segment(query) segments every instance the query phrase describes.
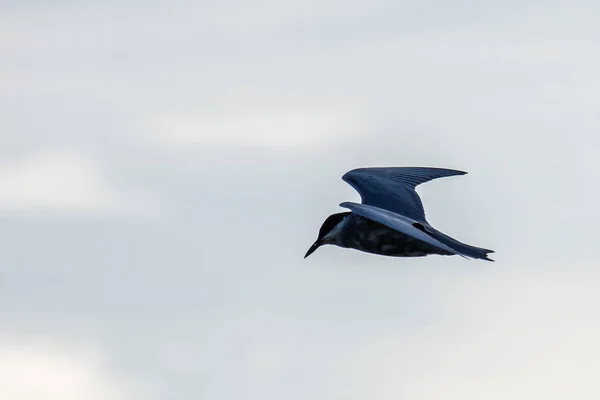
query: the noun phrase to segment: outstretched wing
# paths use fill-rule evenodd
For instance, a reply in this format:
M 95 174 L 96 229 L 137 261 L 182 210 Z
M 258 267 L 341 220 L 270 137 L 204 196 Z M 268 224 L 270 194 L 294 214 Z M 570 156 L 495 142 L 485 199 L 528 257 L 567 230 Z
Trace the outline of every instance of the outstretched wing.
M 455 250 L 430 236 L 413 225 L 417 222 L 388 210 L 365 204 L 360 204 L 349 202 L 344 202 L 339 205 L 350 210 L 354 213 L 371 220 L 382 224 L 390 228 L 428 244 L 440 250 L 455 254 L 462 255 Z
M 360 194 L 363 204 L 369 205 L 394 212 L 417 221 L 426 222 L 423 204 L 415 189 L 417 185 L 438 178 L 457 175 L 463 175 L 467 172 L 457 170 L 425 167 L 376 167 L 374 168 L 361 168 L 352 170 L 343 175 L 342 179 L 348 183 Z

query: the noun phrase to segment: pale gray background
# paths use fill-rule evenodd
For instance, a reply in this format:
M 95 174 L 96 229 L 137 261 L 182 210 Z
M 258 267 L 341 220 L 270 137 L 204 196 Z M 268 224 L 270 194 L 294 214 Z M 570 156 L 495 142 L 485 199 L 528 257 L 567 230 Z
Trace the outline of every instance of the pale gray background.
M 0 398 L 9 400 L 350 399 L 596 399 L 600 397 L 600 270 L 596 255 L 600 226 L 598 179 L 600 175 L 600 7 L 597 2 L 335 1 L 282 1 L 148 2 L 132 1 L 1 2 L 0 11 Z M 438 180 L 420 187 L 430 222 L 466 243 L 496 249 L 495 264 L 452 257 L 393 260 L 327 246 L 303 260 L 323 220 L 343 201 L 359 198 L 339 177 L 350 168 L 380 165 L 424 165 L 464 169 L 469 175 Z

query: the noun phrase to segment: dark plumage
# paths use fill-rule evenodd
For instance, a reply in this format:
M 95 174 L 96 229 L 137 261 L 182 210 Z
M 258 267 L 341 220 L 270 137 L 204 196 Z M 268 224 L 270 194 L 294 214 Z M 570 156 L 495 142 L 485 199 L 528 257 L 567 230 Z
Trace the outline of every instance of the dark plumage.
M 434 229 L 426 220 L 422 203 L 415 189 L 417 185 L 439 177 L 466 174 L 462 171 L 436 168 L 404 167 L 393 167 L 389 168 L 363 168 L 350 171 L 343 176 L 344 180 L 352 185 L 361 194 L 362 204 L 346 202 L 340 205 L 352 211 L 337 213 L 328 217 L 322 225 L 317 239 L 305 255 L 305 259 L 322 245 L 329 244 L 380 255 L 399 257 L 419 257 L 431 254 L 446 255 L 455 255 L 492 261 L 486 256 L 494 251 L 464 244 Z

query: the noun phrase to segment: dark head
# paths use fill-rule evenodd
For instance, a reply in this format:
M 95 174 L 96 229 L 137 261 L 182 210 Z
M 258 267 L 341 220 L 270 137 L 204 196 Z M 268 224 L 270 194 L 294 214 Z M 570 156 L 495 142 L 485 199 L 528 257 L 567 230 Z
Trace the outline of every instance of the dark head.
M 343 212 L 331 215 L 325 220 L 320 229 L 317 240 L 315 242 L 309 249 L 306 254 L 304 258 L 308 257 L 311 254 L 315 251 L 322 245 L 335 243 L 335 239 L 327 235 L 348 215 L 352 212 Z

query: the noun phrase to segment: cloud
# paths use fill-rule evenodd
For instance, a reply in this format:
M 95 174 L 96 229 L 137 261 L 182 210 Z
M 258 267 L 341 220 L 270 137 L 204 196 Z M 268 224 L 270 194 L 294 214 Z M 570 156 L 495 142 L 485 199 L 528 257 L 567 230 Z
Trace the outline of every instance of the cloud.
M 76 348 L 72 346 L 62 346 L 41 341 L 31 341 L 21 337 L 17 338 L 0 337 L 0 375 L 2 379 L 0 385 L 0 398 L 14 400 L 103 400 L 107 399 L 116 400 L 124 400 L 137 398 L 135 385 L 125 382 L 111 373 L 104 359 L 98 354 L 86 348 Z
M 107 180 L 100 167 L 90 159 L 75 153 L 56 153 L 52 152 L 19 160 L 0 163 L 0 210 L 9 211 L 51 210 L 128 212 L 143 209 L 148 205 L 138 196 L 124 193 L 111 185 Z
M 417 279 L 413 282 L 422 286 L 404 298 L 411 304 L 389 295 L 406 292 L 401 282 L 390 279 L 384 283 L 372 277 L 382 269 L 372 268 L 360 286 L 362 296 L 356 296 L 357 291 L 342 292 L 339 285 L 332 296 L 331 289 L 316 290 L 305 287 L 296 300 L 312 312 L 290 314 L 294 307 L 284 309 L 251 307 L 215 321 L 193 333 L 179 333 L 177 343 L 182 347 L 169 346 L 167 355 L 172 364 L 189 366 L 188 376 L 203 376 L 206 382 L 201 387 L 210 394 L 231 398 L 247 397 L 258 398 L 430 399 L 521 399 L 536 398 L 563 399 L 575 394 L 577 398 L 597 398 L 598 392 L 594 373 L 598 368 L 600 346 L 595 339 L 600 332 L 600 324 L 595 307 L 597 271 L 585 275 L 590 284 L 581 284 L 579 280 L 565 272 L 548 274 L 542 278 L 536 273 L 520 275 L 521 282 L 514 282 L 514 275 L 497 270 L 472 278 L 475 268 L 459 277 L 456 270 L 441 277 L 442 270 L 426 273 L 429 279 Z M 268 304 L 285 302 L 290 297 L 276 296 Z M 349 271 L 339 278 L 339 282 L 347 282 Z M 454 291 L 442 292 L 449 284 Z M 408 274 L 397 274 L 406 279 Z
M 309 146 L 329 141 L 340 136 L 356 134 L 363 126 L 366 118 L 364 113 L 353 107 L 333 107 L 329 105 L 301 107 L 286 106 L 258 107 L 237 107 L 233 104 L 215 110 L 201 109 L 189 111 L 165 113 L 151 124 L 157 131 L 159 137 L 168 142 L 179 144 L 220 145 L 249 145 L 275 147 Z

